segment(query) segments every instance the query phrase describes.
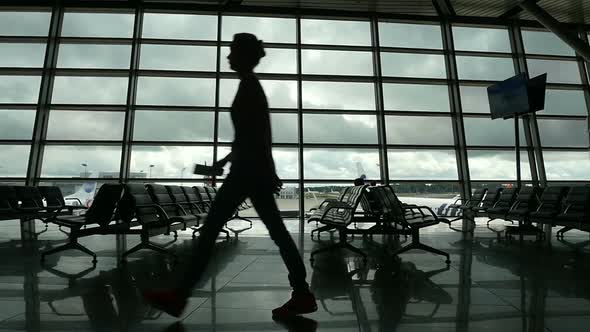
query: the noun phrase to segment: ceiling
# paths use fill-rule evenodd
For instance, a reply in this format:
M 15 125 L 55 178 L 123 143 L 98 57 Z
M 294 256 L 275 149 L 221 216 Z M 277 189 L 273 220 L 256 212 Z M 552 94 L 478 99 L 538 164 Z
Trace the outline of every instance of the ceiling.
M 162 6 L 174 5 L 179 6 L 192 4 L 209 5 L 216 6 L 229 3 L 235 5 L 263 8 L 297 8 L 322 12 L 336 10 L 340 11 L 361 13 L 366 12 L 374 13 L 428 16 L 436 16 L 440 15 L 466 17 L 506 18 L 516 18 L 526 20 L 535 20 L 526 12 L 519 9 L 518 4 L 522 0 L 60 0 L 66 5 L 87 4 L 92 3 L 99 6 L 103 4 L 125 4 L 142 2 Z M 590 24 L 590 0 L 527 0 L 536 2 L 559 21 L 566 23 Z M 28 4 L 39 3 L 51 3 L 51 0 L 29 0 L 24 2 Z M 3 3 L 23 4 L 23 0 L 3 0 Z

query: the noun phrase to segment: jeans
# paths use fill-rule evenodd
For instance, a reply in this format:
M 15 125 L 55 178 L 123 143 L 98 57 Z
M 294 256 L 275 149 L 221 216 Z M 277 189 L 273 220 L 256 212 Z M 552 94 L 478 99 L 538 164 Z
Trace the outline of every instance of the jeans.
M 230 173 L 219 190 L 209 212 L 205 222 L 201 229 L 198 243 L 193 249 L 192 257 L 181 281 L 179 291 L 189 295 L 202 276 L 213 253 L 215 242 L 223 226 L 234 214 L 237 208 L 246 198 L 250 198 L 253 205 L 269 232 L 271 238 L 278 247 L 282 258 L 288 270 L 288 276 L 290 284 L 294 291 L 308 291 L 309 286 L 306 280 L 306 270 L 301 256 L 291 236 L 285 226 L 277 206 L 274 195 L 268 186 L 256 186 L 242 176 L 238 177 Z

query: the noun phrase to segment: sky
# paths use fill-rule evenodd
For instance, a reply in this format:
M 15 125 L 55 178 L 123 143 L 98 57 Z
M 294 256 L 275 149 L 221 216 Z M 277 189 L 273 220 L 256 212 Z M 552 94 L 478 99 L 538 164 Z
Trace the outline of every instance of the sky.
M 152 177 L 173 178 L 193 178 L 190 169 L 194 163 L 211 163 L 213 158 L 215 79 L 188 77 L 153 77 L 139 76 L 134 127 L 131 172 L 152 172 Z M 322 114 L 303 114 L 303 128 L 298 128 L 298 84 L 293 80 L 263 80 L 262 84 L 272 110 L 271 117 L 274 143 L 297 143 L 299 130 L 303 132 L 303 143 L 336 144 L 378 144 L 375 85 L 370 82 L 302 81 L 302 105 L 304 110 L 333 110 Z M 385 118 L 387 144 L 427 145 L 442 146 L 442 150 L 390 148 L 388 154 L 390 178 L 401 180 L 458 180 L 447 85 L 386 83 L 382 86 L 385 109 L 389 111 L 413 111 L 414 115 L 389 115 Z M 53 145 L 45 147 L 42 177 L 75 177 L 85 170 L 81 163 L 87 164 L 89 174 L 119 171 L 121 155 L 120 141 L 123 135 L 124 114 L 116 109 L 101 111 L 66 111 L 57 106 L 51 108 L 47 138 L 53 140 L 102 140 L 101 146 Z M 471 176 L 474 180 L 515 180 L 513 121 L 490 120 L 486 88 L 461 84 L 462 112 L 473 114 L 464 118 Z M 352 179 L 358 176 L 359 164 L 368 178 L 380 178 L 379 152 L 376 148 L 305 148 L 303 152 L 304 174 L 307 179 Z M 128 74 L 118 76 L 55 76 L 52 104 L 125 105 L 127 96 Z M 152 42 L 141 45 L 139 69 L 216 72 L 216 48 L 212 46 L 167 45 Z M 217 16 L 147 14 L 144 18 L 143 38 L 216 41 L 217 36 Z M 57 68 L 129 69 L 131 45 L 91 45 L 63 40 L 59 48 Z M 373 56 L 371 52 L 304 49 L 302 53 L 302 74 L 373 76 Z M 302 19 L 302 43 L 366 46 L 371 44 L 370 23 L 365 21 L 349 22 Z M 67 12 L 64 19 L 62 36 L 131 38 L 133 29 L 133 16 L 121 14 L 84 14 Z M 295 20 L 286 18 L 263 18 L 222 16 L 222 41 L 230 41 L 237 32 L 253 32 L 266 43 L 296 43 Z M 443 79 L 447 77 L 444 56 L 434 51 L 430 54 L 395 53 L 381 52 L 382 75 L 409 78 Z M 384 47 L 443 49 L 439 26 L 379 22 L 380 44 Z M 589 148 L 587 119 L 559 120 L 539 119 L 542 146 Z M 549 180 L 590 179 L 590 152 L 586 151 L 545 151 L 545 166 Z M 511 57 L 482 57 L 457 55 L 459 79 L 501 80 L 514 75 Z M 453 27 L 456 50 L 509 52 L 508 32 L 504 29 Z M 44 59 L 45 44 L 4 42 L 0 46 L 0 67 L 42 68 Z M 40 75 L 20 76 L 1 74 L 0 79 L 0 103 L 36 103 L 39 93 Z M 47 34 L 49 16 L 42 13 L 0 13 L 0 35 L 17 36 L 21 35 L 42 36 Z M 2 107 L 0 111 L 0 139 L 31 139 L 35 111 Z M 543 114 L 588 116 L 582 91 L 548 90 Z M 576 62 L 528 59 L 531 76 L 548 71 L 550 83 L 581 83 Z M 259 73 L 297 74 L 296 50 L 282 48 L 269 48 L 257 69 Z M 29 146 L 0 144 L 0 176 L 23 177 L 26 171 Z M 526 52 L 572 56 L 571 50 L 551 33 L 523 31 Z M 273 148 L 278 174 L 285 179 L 298 179 L 298 149 Z M 238 79 L 223 78 L 220 82 L 220 107 L 229 108 L 238 85 Z M 219 141 L 228 145 L 234 137 L 228 112 L 219 113 Z M 198 142 L 200 146 L 148 145 L 148 141 Z M 230 73 L 226 58 L 230 48 L 222 47 L 220 69 Z M 159 106 L 184 106 L 184 110 L 158 110 Z M 523 178 L 531 178 L 524 153 Z M 505 151 L 481 150 L 492 145 L 506 147 Z M 218 156 L 229 153 L 229 146 L 219 146 Z M 336 114 L 337 110 L 353 111 L 357 114 Z M 422 112 L 436 112 L 437 116 L 424 116 Z

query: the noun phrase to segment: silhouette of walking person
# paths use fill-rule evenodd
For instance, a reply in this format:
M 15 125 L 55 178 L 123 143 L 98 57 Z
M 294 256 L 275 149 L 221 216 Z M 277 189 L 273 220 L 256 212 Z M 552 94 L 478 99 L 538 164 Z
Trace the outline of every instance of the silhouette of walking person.
M 262 42 L 253 35 L 245 32 L 234 35 L 228 58 L 231 69 L 239 73 L 240 81 L 238 90 L 231 108 L 231 116 L 235 132 L 235 136 L 230 154 L 213 165 L 215 167 L 223 167 L 227 162 L 231 162 L 230 172 L 217 194 L 200 234 L 199 240 L 182 280 L 175 289 L 144 292 L 144 298 L 154 306 L 176 317 L 180 316 L 194 287 L 205 270 L 213 251 L 216 239 L 225 222 L 231 218 L 236 209 L 246 198 L 250 198 L 253 205 L 269 232 L 271 238 L 279 248 L 280 254 L 288 270 L 288 277 L 293 290 L 291 299 L 282 306 L 272 311 L 274 317 L 288 317 L 317 311 L 317 304 L 306 280 L 306 270 L 301 256 L 280 215 L 274 196 L 281 189 L 282 184 L 277 175 L 271 149 L 272 140 L 270 118 L 266 96 L 260 83 L 253 70 L 265 54 Z

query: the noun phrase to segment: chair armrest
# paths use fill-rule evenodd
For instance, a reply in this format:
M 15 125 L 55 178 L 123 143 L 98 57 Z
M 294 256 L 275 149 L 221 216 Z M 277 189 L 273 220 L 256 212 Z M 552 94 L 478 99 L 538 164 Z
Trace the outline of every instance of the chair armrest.
M 141 208 L 149 207 L 153 208 L 158 212 L 159 216 L 162 221 L 167 221 L 170 219 L 166 212 L 165 211 L 160 205 L 154 204 L 142 204 L 140 205 L 136 205 L 136 207 Z M 138 222 L 142 223 L 138 220 Z
M 72 201 L 76 201 L 81 205 L 79 206 L 84 206 L 84 205 L 79 198 L 64 198 L 65 201 L 69 201 L 68 200 Z

